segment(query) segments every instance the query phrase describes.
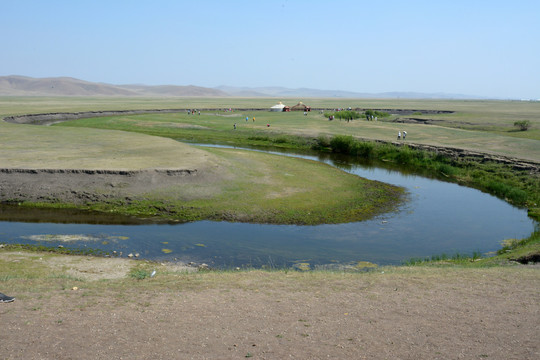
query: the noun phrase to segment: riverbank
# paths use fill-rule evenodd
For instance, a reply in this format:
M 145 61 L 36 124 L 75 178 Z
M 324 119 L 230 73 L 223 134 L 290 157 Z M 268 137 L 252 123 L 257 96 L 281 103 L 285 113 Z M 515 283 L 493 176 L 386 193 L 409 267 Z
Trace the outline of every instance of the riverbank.
M 500 136 L 489 137 L 476 135 L 471 137 L 472 132 L 467 132 L 468 142 L 490 140 L 486 153 L 465 148 L 444 146 L 417 142 L 365 138 L 361 136 L 347 136 L 339 135 L 345 124 L 349 131 L 358 131 L 371 126 L 370 132 L 380 133 L 379 137 L 385 137 L 377 128 L 392 128 L 394 124 L 378 123 L 374 129 L 371 122 L 359 122 L 355 125 L 346 123 L 332 124 L 314 117 L 307 118 L 286 114 L 273 114 L 253 109 L 243 109 L 226 116 L 234 118 L 228 120 L 214 110 L 200 115 L 189 115 L 180 109 L 134 110 L 39 114 L 23 115 L 6 118 L 13 122 L 46 123 L 83 118 L 75 122 L 63 123 L 68 128 L 75 127 L 79 129 L 98 128 L 136 132 L 182 140 L 231 144 L 242 146 L 248 145 L 325 150 L 373 159 L 388 161 L 429 176 L 445 176 L 447 180 L 486 191 L 519 206 L 528 206 L 531 216 L 538 218 L 540 201 L 538 190 L 540 162 L 525 159 L 531 156 L 531 151 L 520 151 L 521 158 L 492 153 L 501 145 Z M 255 113 L 259 120 L 239 125 L 238 131 L 227 130 L 227 123 L 244 116 L 239 112 L 249 112 L 255 120 Z M 427 126 L 433 139 L 448 139 L 447 129 Z M 528 148 L 529 139 L 514 139 L 512 148 L 519 148 L 518 143 Z M 263 124 L 268 122 L 279 127 L 278 131 L 265 129 Z M 298 134 L 298 126 L 303 126 L 307 133 Z M 461 130 L 452 135 L 456 138 L 464 137 Z M 425 129 L 421 128 L 414 128 L 415 134 Z M 331 129 L 335 135 L 324 135 Z M 146 155 L 153 152 L 150 148 Z
M 3 164 L 13 166 L 0 169 L 0 202 L 28 207 L 57 208 L 75 208 L 166 221 L 222 220 L 259 223 L 302 224 L 339 223 L 364 220 L 393 209 L 403 200 L 404 190 L 394 186 L 360 178 L 330 166 L 313 161 L 240 150 L 211 148 L 201 149 L 171 140 L 123 132 L 82 129 L 76 130 L 78 136 L 58 143 L 53 141 L 67 132 L 62 128 L 55 128 L 36 140 L 32 149 L 33 159 L 28 158 L 24 147 L 27 142 L 20 136 L 7 147 L 0 149 Z M 170 150 L 163 158 L 156 158 L 156 163 L 171 167 L 143 169 L 143 164 L 153 156 L 152 147 Z M 79 147 L 81 136 L 87 143 L 100 142 L 86 148 L 86 156 L 79 150 L 65 153 L 66 149 Z M 116 147 L 120 136 L 124 140 L 120 155 Z M 17 128 L 18 135 L 23 135 L 28 128 Z M 114 168 L 115 163 L 122 164 L 122 171 Z M 75 164 L 84 165 L 84 168 L 69 168 Z
M 300 359 L 313 358 L 355 359 L 390 358 L 439 359 L 457 358 L 533 359 L 539 356 L 537 320 L 540 274 L 537 266 L 513 265 L 477 268 L 456 266 L 434 267 L 386 267 L 363 273 L 272 271 L 187 272 L 183 269 L 132 260 L 69 256 L 60 257 L 46 253 L 7 252 L 0 250 L 2 292 L 16 298 L 15 302 L 0 305 L 3 333 L 0 349 L 5 359 L 71 358 L 86 359 L 123 358 L 241 358 L 250 357 L 263 359 L 294 358 Z

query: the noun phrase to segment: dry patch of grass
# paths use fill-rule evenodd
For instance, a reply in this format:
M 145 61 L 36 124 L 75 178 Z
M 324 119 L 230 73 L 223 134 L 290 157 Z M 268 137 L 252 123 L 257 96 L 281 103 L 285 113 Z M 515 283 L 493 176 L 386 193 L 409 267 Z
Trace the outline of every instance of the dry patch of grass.
M 3 123 L 1 127 L 0 138 L 0 167 L 5 168 L 48 169 L 91 169 L 132 170 L 164 168 L 171 169 L 198 168 L 216 160 L 205 151 L 168 139 L 127 132 L 94 129 L 49 127 L 29 125 L 19 125 Z
M 10 252 L 4 251 L 0 251 L 0 265 L 2 275 L 5 281 L 20 279 L 26 280 L 31 279 L 40 279 L 55 278 L 61 275 L 67 278 L 77 279 L 87 281 L 122 279 L 126 277 L 131 269 L 136 263 L 127 259 L 115 258 L 108 258 L 85 256 L 72 255 L 68 256 L 56 255 L 48 253 L 36 253 L 24 251 Z

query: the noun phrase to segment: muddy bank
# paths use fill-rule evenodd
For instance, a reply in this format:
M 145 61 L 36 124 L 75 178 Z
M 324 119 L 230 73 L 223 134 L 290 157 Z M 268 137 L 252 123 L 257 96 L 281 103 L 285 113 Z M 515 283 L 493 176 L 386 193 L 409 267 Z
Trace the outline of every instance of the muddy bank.
M 95 203 L 116 200 L 129 201 L 144 198 L 145 194 L 179 184 L 197 182 L 201 177 L 201 173 L 195 169 L 175 169 L 130 171 L 124 170 L 98 170 L 76 169 L 0 169 L 0 202 L 7 203 L 13 203 L 27 201 L 31 202 L 66 203 L 71 203 L 79 205 L 90 202 Z

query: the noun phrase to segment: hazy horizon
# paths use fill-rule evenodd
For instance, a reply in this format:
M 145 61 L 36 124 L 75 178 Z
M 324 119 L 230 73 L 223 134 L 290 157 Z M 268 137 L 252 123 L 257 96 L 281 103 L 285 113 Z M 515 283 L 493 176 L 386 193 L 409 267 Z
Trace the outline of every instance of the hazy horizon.
M 397 1 L 373 2 L 337 0 L 333 2 L 294 0 L 253 2 L 247 1 L 206 1 L 185 3 L 176 1 L 98 1 L 89 2 L 21 0 L 4 4 L 1 26 L 3 55 L 0 59 L 0 76 L 17 75 L 41 78 L 63 76 L 89 81 L 113 84 L 190 85 L 213 88 L 223 85 L 234 87 L 271 87 L 302 88 L 369 93 L 403 92 L 459 94 L 500 99 L 540 99 L 540 47 L 536 46 L 540 33 L 540 2 L 534 1 L 418 1 Z

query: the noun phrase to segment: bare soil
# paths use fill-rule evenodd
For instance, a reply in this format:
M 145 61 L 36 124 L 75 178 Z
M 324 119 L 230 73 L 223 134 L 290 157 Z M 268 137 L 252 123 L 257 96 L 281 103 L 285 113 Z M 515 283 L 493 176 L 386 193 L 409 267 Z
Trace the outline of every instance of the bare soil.
M 0 291 L 17 298 L 13 303 L 0 303 L 0 359 L 240 359 L 244 358 L 267 359 L 538 359 L 540 355 L 540 268 L 533 266 L 518 266 L 477 269 L 449 268 L 383 268 L 372 272 L 358 274 L 281 272 L 195 273 L 168 272 L 162 266 L 154 278 L 114 280 L 111 274 L 125 276 L 136 260 L 72 257 L 61 261 L 54 257 L 43 264 L 78 277 L 82 274 L 94 273 L 78 281 L 60 276 L 46 282 L 47 290 L 27 280 L 0 282 Z M 24 261 L 24 257 L 0 254 L 0 265 L 15 261 Z
M 187 184 L 199 182 L 211 173 L 192 168 L 193 169 L 149 170 L 95 170 L 31 169 L 0 169 L 0 201 L 9 202 L 18 201 L 41 202 L 60 202 L 78 204 L 83 204 L 89 202 L 105 202 L 112 199 L 122 199 L 127 200 L 139 198 L 144 194 L 161 189 L 165 189 L 179 183 Z

